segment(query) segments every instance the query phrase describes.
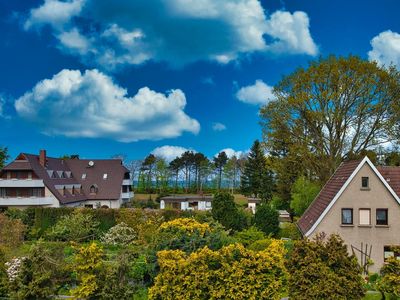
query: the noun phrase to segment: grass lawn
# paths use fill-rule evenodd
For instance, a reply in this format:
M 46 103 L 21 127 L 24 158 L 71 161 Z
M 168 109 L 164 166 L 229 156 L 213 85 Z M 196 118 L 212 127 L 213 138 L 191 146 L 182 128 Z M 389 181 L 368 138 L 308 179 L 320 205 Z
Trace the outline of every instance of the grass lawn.
M 364 296 L 363 300 L 381 300 L 382 298 L 380 293 L 375 291 L 367 291 L 367 293 L 365 297 Z

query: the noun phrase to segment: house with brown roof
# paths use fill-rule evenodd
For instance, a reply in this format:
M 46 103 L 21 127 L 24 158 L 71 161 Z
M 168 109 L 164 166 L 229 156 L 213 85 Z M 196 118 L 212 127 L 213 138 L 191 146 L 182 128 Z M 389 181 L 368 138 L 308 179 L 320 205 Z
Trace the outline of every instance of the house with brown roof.
M 181 195 L 179 196 L 165 196 L 160 199 L 160 209 L 168 209 L 189 210 L 200 210 L 202 211 L 211 210 L 213 197 L 204 195 Z
M 41 206 L 46 207 L 75 206 L 118 208 L 125 202 L 130 200 L 133 195 L 129 170 L 122 165 L 122 161 L 118 159 L 82 159 L 78 158 L 66 159 L 48 157 L 45 150 L 41 150 L 39 155 L 22 153 L 13 161 L 0 170 L 0 207 L 13 207 L 20 208 Z
M 333 234 L 339 234 L 344 240 L 348 247 L 348 251 L 355 254 L 365 272 L 369 271 L 378 272 L 388 257 L 393 256 L 400 258 L 400 253 L 396 250 L 400 244 L 400 167 L 377 167 L 366 157 L 362 160 L 343 162 L 325 185 L 298 222 L 298 226 L 303 235 L 308 238 L 314 238 L 318 233 Z

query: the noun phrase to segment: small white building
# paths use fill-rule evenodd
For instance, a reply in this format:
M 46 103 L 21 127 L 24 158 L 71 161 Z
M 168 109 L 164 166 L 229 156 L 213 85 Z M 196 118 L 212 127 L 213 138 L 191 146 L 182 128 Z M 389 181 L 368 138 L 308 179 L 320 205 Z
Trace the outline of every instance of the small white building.
M 211 210 L 212 206 L 212 202 L 213 196 L 193 195 L 195 196 L 170 196 L 162 197 L 160 201 L 160 209 L 167 209 L 165 208 L 184 210 L 198 210 L 202 211 Z

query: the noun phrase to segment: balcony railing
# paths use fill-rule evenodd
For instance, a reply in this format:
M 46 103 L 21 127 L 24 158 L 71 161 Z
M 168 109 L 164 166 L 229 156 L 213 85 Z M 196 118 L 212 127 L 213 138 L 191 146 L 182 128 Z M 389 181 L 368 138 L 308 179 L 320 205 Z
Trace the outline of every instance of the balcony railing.
M 39 179 L 0 179 L 0 188 L 5 188 L 9 187 L 13 188 L 20 187 L 25 187 L 29 188 L 36 187 L 44 187 L 44 185 L 43 180 Z
M 124 179 L 122 183 L 122 185 L 132 185 L 132 180 L 130 179 Z
M 124 199 L 128 198 L 129 199 L 133 197 L 134 196 L 134 192 L 125 192 L 127 193 L 122 193 L 121 196 L 123 197 L 120 197 Z
M 0 206 L 32 206 L 49 205 L 53 204 L 55 199 L 52 197 L 6 197 L 4 198 L 0 198 Z

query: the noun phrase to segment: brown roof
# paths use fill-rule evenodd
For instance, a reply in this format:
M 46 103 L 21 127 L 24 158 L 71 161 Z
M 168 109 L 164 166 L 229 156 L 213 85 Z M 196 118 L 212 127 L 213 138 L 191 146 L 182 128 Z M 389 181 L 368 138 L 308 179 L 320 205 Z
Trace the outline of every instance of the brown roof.
M 400 197 L 400 167 L 392 166 L 378 166 L 377 168 L 379 172 L 380 172 L 382 176 L 387 182 L 397 195 Z
M 85 200 L 116 200 L 120 198 L 123 178 L 130 171 L 123 166 L 121 159 L 108 159 L 102 160 L 94 159 L 90 160 L 72 159 L 65 159 L 46 157 L 46 164 L 44 168 L 40 163 L 38 155 L 21 153 L 18 158 L 6 166 L 3 170 L 33 170 L 39 178 L 42 179 L 45 185 L 55 196 L 62 204 L 84 201 Z M 71 186 L 82 187 L 82 191 L 78 187 L 75 191 L 75 195 L 72 195 L 67 189 L 64 195 L 59 192 L 60 186 Z M 97 187 L 97 193 L 91 195 L 90 188 L 93 185 Z M 89 161 L 93 161 L 94 165 L 89 167 Z M 82 174 L 86 174 L 86 178 L 82 178 Z M 103 179 L 105 173 L 107 178 Z
M 92 160 L 86 159 L 67 159 L 66 162 L 75 177 L 81 183 L 88 200 L 115 200 L 120 198 L 122 182 L 126 173 L 130 171 L 122 165 L 122 161 L 119 159 Z M 93 185 L 97 186 L 98 192 L 95 194 L 90 194 L 90 187 Z M 89 166 L 90 161 L 94 162 L 94 166 Z M 82 179 L 82 174 L 86 174 L 86 178 Z M 107 178 L 104 180 L 104 174 L 107 174 Z
M 353 161 L 343 162 L 328 181 L 297 223 L 299 228 L 303 234 L 307 233 L 315 223 L 331 202 L 347 180 L 355 170 L 359 164 L 360 164 L 361 160 L 355 160 Z

